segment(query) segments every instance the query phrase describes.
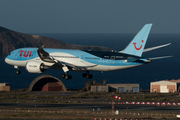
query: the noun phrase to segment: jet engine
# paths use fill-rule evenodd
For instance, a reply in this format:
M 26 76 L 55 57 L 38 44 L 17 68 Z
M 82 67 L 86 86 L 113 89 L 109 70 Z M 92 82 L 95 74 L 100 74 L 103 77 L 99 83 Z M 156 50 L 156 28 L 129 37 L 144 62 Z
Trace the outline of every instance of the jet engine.
M 41 73 L 45 71 L 46 70 L 45 67 L 44 63 L 42 63 L 34 61 L 31 61 L 27 62 L 25 67 L 28 72 L 31 73 Z

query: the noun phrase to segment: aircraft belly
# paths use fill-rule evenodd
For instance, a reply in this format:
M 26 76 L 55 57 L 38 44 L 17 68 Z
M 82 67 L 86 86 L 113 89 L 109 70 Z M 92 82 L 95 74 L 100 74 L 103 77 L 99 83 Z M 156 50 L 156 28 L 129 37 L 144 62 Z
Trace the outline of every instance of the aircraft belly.
M 25 66 L 28 61 L 27 60 L 25 61 L 20 61 L 8 59 L 6 59 L 6 61 L 8 64 L 22 67 L 26 67 Z
M 27 61 L 20 61 L 8 59 L 6 60 L 8 64 L 22 67 L 25 67 L 25 63 L 26 65 Z
M 124 66 L 108 66 L 102 65 L 98 65 L 94 67 L 89 68 L 86 70 L 100 71 L 114 71 L 118 70 L 125 69 L 138 66 L 142 65 L 141 63 L 140 65 L 136 65 Z

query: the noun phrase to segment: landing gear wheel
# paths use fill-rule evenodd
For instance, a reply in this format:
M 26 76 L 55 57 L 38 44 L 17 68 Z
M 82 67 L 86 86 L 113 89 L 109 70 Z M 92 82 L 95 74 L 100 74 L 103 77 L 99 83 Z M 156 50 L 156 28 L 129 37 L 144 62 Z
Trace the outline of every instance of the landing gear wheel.
M 93 76 L 91 73 L 89 76 L 90 79 L 94 77 Z
M 62 78 L 66 78 L 64 77 L 67 75 L 63 74 L 61 76 Z
M 73 77 L 70 75 L 66 75 L 65 77 L 66 81 L 67 79 L 71 79 Z
M 67 74 L 65 77 L 66 80 L 70 78 L 69 77 Z
M 88 70 L 87 73 L 83 73 L 82 76 L 87 78 L 87 79 L 91 78 L 90 79 L 94 76 L 91 74 L 90 75 Z
M 15 72 L 18 74 L 21 74 L 21 71 L 19 70 Z
M 70 75 L 68 75 L 68 79 L 72 79 L 72 76 Z
M 84 73 L 82 75 L 83 77 L 87 77 L 85 76 L 88 74 Z
M 90 79 L 94 76 L 91 74 L 86 74 L 86 78 L 89 79 Z
M 89 74 L 86 74 L 86 78 L 89 79 Z

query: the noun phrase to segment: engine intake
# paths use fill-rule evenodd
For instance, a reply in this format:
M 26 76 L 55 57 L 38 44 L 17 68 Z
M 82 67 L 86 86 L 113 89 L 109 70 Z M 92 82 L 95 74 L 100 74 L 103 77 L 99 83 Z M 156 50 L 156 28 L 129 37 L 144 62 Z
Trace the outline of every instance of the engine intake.
M 27 62 L 25 67 L 28 72 L 31 73 L 41 73 L 45 71 L 46 70 L 45 67 L 44 63 L 42 63 L 34 61 L 31 61 Z

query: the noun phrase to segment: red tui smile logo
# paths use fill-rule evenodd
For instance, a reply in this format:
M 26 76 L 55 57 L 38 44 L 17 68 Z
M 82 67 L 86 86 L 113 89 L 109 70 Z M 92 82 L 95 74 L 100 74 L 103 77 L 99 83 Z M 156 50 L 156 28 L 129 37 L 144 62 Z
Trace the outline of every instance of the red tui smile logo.
M 142 47 L 142 45 L 138 48 L 136 46 L 137 43 L 133 43 L 136 50 L 140 50 Z M 144 42 L 142 39 L 142 43 Z

